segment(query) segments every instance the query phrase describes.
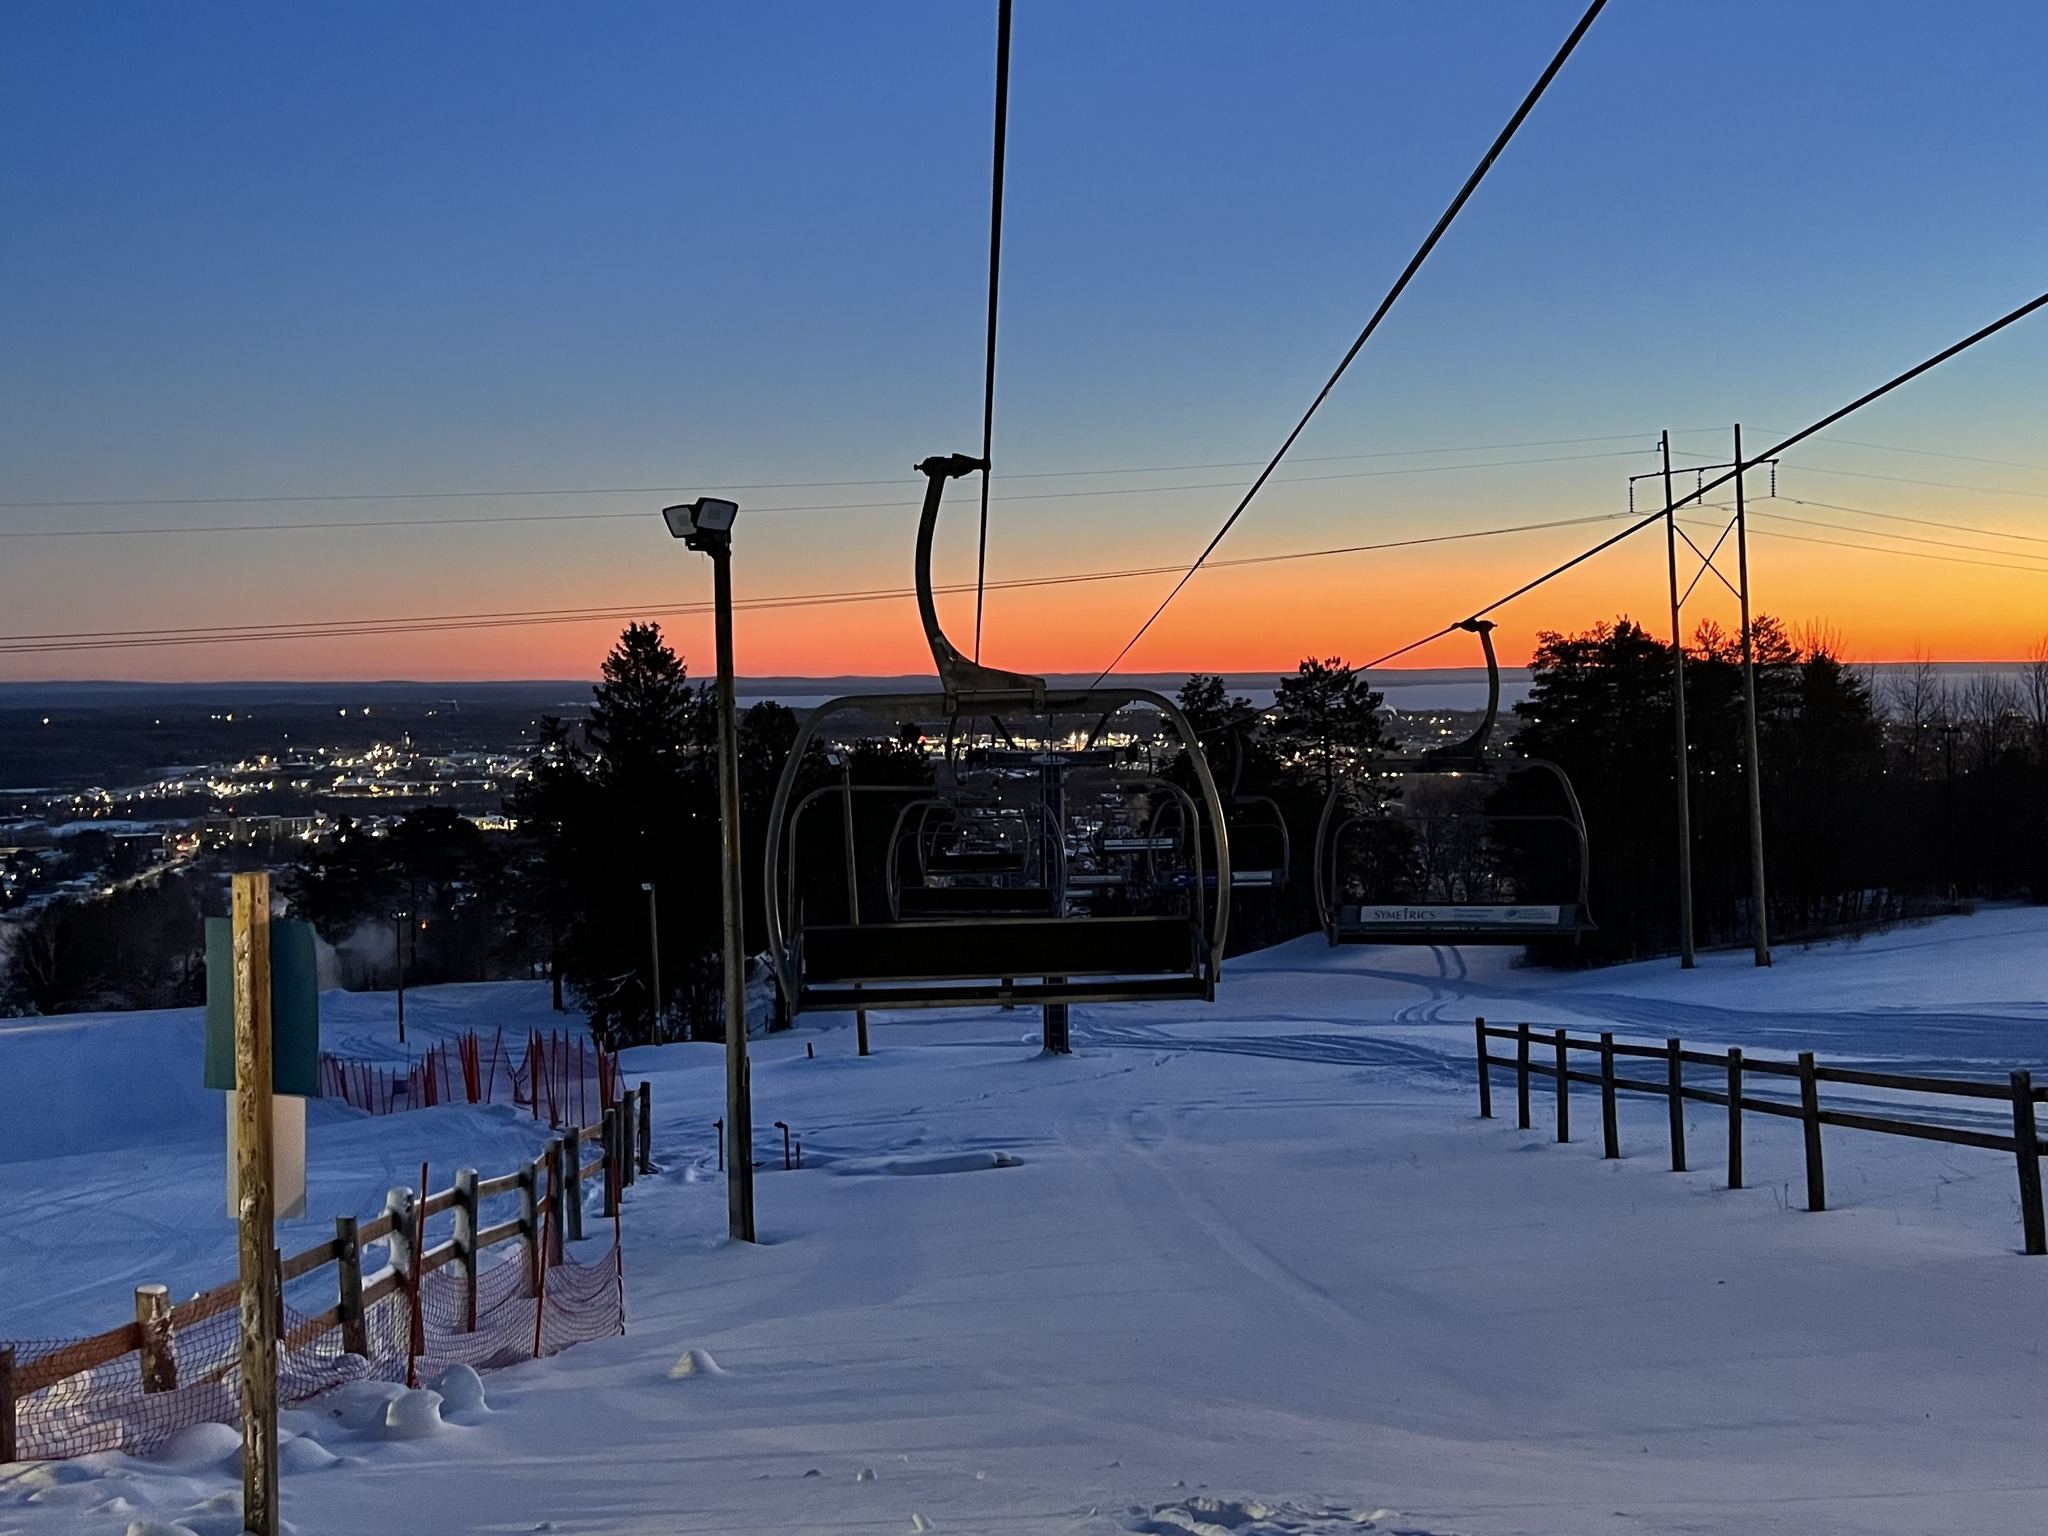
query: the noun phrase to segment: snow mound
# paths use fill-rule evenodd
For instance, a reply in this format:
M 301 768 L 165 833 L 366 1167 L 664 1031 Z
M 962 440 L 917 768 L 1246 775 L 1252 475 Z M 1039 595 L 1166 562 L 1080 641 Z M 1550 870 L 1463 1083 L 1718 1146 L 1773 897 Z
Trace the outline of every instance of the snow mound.
M 130 1523 L 126 1529 L 126 1536 L 197 1536 L 191 1527 L 178 1523 L 167 1523 L 154 1520 L 143 1520 Z
M 304 1436 L 295 1436 L 281 1441 L 278 1453 L 279 1468 L 285 1472 L 296 1473 L 313 1471 L 336 1465 L 341 1459 L 311 1438 Z
M 236 1429 L 226 1423 L 206 1422 L 180 1428 L 154 1452 L 151 1459 L 172 1465 L 212 1462 L 239 1455 L 242 1437 Z
M 442 1397 L 441 1411 L 443 1419 L 457 1423 L 469 1423 L 479 1420 L 489 1413 L 483 1381 L 475 1369 L 468 1364 L 459 1362 L 448 1367 L 431 1383 L 432 1389 Z
M 682 1379 L 705 1375 L 723 1375 L 727 1373 L 708 1352 L 700 1348 L 691 1348 L 684 1353 L 668 1371 L 669 1379 Z
M 445 1427 L 441 1412 L 443 1399 L 439 1393 L 426 1389 L 404 1390 L 388 1402 L 384 1422 L 385 1432 L 388 1438 L 414 1439 L 432 1436 Z
M 357 1380 L 340 1386 L 317 1399 L 315 1411 L 345 1430 L 356 1432 L 370 1431 L 384 1425 L 391 1402 L 408 1390 L 401 1384 L 371 1380 Z
M 177 1536 L 243 1536 L 244 1528 L 240 1492 L 232 1491 L 218 1494 L 175 1515 L 163 1527 L 147 1526 L 144 1529 L 159 1529 Z M 279 1521 L 279 1529 L 283 1536 L 292 1536 L 294 1529 L 289 1522 Z
M 1287 1503 L 1270 1504 L 1257 1500 L 1197 1496 L 1160 1505 L 1132 1508 L 1123 1523 L 1123 1529 L 1137 1536 L 1337 1536 L 1360 1532 L 1389 1530 L 1382 1522 L 1391 1517 L 1384 1508 L 1365 1513 L 1338 1506 L 1306 1508 Z M 1388 1536 L 1431 1536 L 1422 1530 L 1388 1531 Z

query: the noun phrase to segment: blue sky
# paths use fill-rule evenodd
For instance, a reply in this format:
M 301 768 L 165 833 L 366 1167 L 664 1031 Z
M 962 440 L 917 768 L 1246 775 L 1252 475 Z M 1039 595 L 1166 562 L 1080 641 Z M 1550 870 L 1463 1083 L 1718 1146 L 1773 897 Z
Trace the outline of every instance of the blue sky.
M 994 2 L 916 5 L 17 5 L 0 12 L 0 450 L 7 501 L 888 480 L 897 486 L 747 492 L 740 588 L 758 595 L 903 583 L 912 518 L 906 506 L 775 513 L 770 507 L 912 499 L 911 462 L 977 442 Z M 1225 549 L 1254 554 L 1613 509 L 1663 426 L 1693 455 L 1723 456 L 1726 422 L 1793 428 L 2048 287 L 2048 116 L 2039 109 L 2048 15 L 2039 5 L 1613 3 L 1298 450 L 1304 459 L 1613 436 L 1621 440 L 1419 460 L 1346 462 L 1331 472 L 1548 456 L 1565 462 L 1275 487 Z M 1576 17 L 1577 4 L 1017 4 L 996 494 L 1012 474 L 1253 461 L 1269 453 Z M 3 541 L 5 633 L 693 600 L 703 576 L 660 536 L 654 495 L 494 501 L 0 509 L 9 530 L 647 508 L 642 521 Z M 1490 588 L 1587 540 L 1574 531 L 1406 558 L 1203 579 L 1140 663 L 1251 668 L 1330 648 L 1357 656 L 1410 639 L 1421 607 L 1455 618 Z M 574 628 L 0 658 L 7 675 L 506 675 L 591 670 L 614 623 Z M 991 538 L 992 576 L 1160 564 L 1192 556 L 1231 504 L 1231 470 L 1129 477 L 1205 490 L 999 503 Z M 1932 595 L 1866 649 L 2016 647 L 2043 577 L 1786 548 L 1784 598 L 1856 632 L 1877 584 Z M 1858 442 L 2044 463 L 2041 317 L 1842 429 Z M 1821 445 L 1801 494 L 2041 533 L 2048 473 Z M 1065 670 L 1108 658 L 1162 589 L 1128 581 L 994 603 L 992 658 Z M 901 603 L 760 616 L 741 637 L 764 673 L 916 668 L 915 620 Z M 1657 567 L 1622 559 L 1611 581 L 1531 605 L 1522 626 L 1585 624 L 1626 602 L 1655 609 Z M 2019 618 L 2005 641 L 1954 631 L 1957 605 Z M 1935 488 L 1823 479 L 1826 468 L 1942 480 Z M 947 570 L 971 558 L 966 516 L 948 525 Z M 1101 479 L 1032 482 L 1040 490 L 1102 490 Z

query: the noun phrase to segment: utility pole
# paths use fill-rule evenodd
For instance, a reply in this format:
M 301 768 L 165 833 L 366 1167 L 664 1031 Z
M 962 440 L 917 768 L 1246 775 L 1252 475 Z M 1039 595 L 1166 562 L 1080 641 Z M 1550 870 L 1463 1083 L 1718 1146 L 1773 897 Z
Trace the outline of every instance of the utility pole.
M 660 1043 L 664 993 L 661 984 L 660 954 L 656 886 L 651 882 L 643 882 L 641 888 L 647 894 L 650 928 L 651 983 L 654 1042 Z
M 724 942 L 723 947 L 726 1040 L 729 1235 L 736 1241 L 756 1242 L 748 1040 L 746 1024 L 738 755 L 730 565 L 731 529 L 739 508 L 733 501 L 707 497 L 690 504 L 664 508 L 663 515 L 673 535 L 685 539 L 688 548 L 708 554 L 713 562 Z
M 1669 431 L 1661 435 L 1662 473 L 1664 488 L 1671 619 L 1674 640 L 1673 672 L 1677 807 L 1679 830 L 1679 914 L 1681 967 L 1695 968 L 1692 857 L 1689 802 L 1689 761 L 1684 693 L 1684 643 L 1676 555 L 1677 536 L 1671 474 Z
M 1768 968 L 1772 963 L 1768 934 L 1761 783 L 1762 769 L 1759 744 L 1754 647 L 1751 611 L 1743 469 L 1742 430 L 1739 423 L 1734 425 L 1735 491 L 1735 515 L 1738 555 L 1746 725 L 1750 872 L 1754 964 L 1760 968 Z
M 245 1532 L 260 1536 L 278 1536 L 277 1349 L 281 1288 L 274 1230 L 273 1063 L 269 876 L 264 872 L 235 874 L 232 881 L 233 980 L 239 1300 Z

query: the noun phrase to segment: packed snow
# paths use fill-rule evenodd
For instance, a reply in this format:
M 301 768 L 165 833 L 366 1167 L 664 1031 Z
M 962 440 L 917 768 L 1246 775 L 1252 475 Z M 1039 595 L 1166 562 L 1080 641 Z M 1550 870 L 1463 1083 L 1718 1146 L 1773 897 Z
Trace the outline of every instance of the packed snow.
M 1499 950 L 1326 949 L 1315 937 L 1233 961 L 1215 1007 L 1076 1009 L 1072 1057 L 1041 1057 L 1031 1011 L 875 1018 L 876 1054 L 857 1058 L 849 1019 L 829 1018 L 753 1042 L 761 1244 L 729 1244 L 712 1122 L 723 1113 L 720 1052 L 688 1044 L 628 1053 L 627 1079 L 653 1082 L 657 1174 L 630 1190 L 625 1220 L 628 1334 L 505 1371 L 405 1388 L 359 1382 L 285 1418 L 284 1516 L 297 1532 L 1134 1532 L 1290 1536 L 1332 1532 L 1911 1532 L 2031 1528 L 2048 1505 L 2040 1406 L 2048 1377 L 2048 1260 L 2023 1258 L 2011 1156 L 1830 1130 L 1830 1211 L 1805 1212 L 1797 1125 L 1751 1117 L 1746 1190 L 1726 1190 L 1721 1110 L 1694 1106 L 1691 1173 L 1668 1172 L 1661 1100 L 1623 1101 L 1624 1160 L 1601 1161 L 1589 1094 L 1571 1145 L 1552 1142 L 1545 1095 L 1532 1131 L 1475 1112 L 1472 1016 L 1865 1064 L 1988 1075 L 2048 1066 L 2048 910 L 2011 908 L 1780 954 L 1769 972 L 1739 954 L 1571 973 L 1530 971 Z M 196 1012 L 0 1021 L 9 1135 L 0 1138 L 0 1337 L 94 1332 L 131 1316 L 133 1285 L 160 1280 L 182 1295 L 232 1275 L 220 1098 L 202 1089 Z M 180 1536 L 239 1530 L 235 1432 L 202 1425 L 147 1460 L 116 1453 L 0 1471 L 0 1532 Z M 338 1211 L 374 1214 L 387 1186 L 527 1157 L 546 1132 L 510 1106 L 449 1107 L 377 1119 L 316 1102 L 309 1117 L 311 1219 L 280 1231 L 286 1251 L 320 1240 Z M 508 984 L 409 992 L 409 1049 L 457 1031 L 565 1027 L 540 985 Z M 328 1047 L 400 1062 L 389 995 L 327 995 Z M 784 1172 L 778 1119 L 803 1140 L 803 1168 Z

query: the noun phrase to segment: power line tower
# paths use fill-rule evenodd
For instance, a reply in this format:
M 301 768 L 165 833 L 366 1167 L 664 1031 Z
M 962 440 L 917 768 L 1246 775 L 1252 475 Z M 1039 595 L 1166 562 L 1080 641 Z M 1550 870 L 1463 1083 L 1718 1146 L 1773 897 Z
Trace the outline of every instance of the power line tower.
M 1774 496 L 1777 459 L 1743 460 L 1740 424 L 1734 427 L 1734 457 L 1732 462 L 1691 466 L 1685 471 L 1696 474 L 1696 490 L 1682 497 L 1675 493 L 1668 431 L 1660 436 L 1661 469 L 1629 478 L 1630 512 L 1634 513 L 1635 482 L 1655 477 L 1662 485 L 1674 661 L 1673 679 L 1675 775 L 1679 832 L 1679 895 L 1681 967 L 1692 968 L 1696 965 L 1689 758 L 1684 693 L 1683 605 L 1710 572 L 1739 603 L 1745 711 L 1744 771 L 1747 785 L 1750 880 L 1751 933 L 1756 966 L 1767 967 L 1772 963 L 1768 935 L 1761 794 L 1761 769 L 1755 683 L 1755 650 L 1747 551 L 1745 475 L 1751 468 L 1768 467 Z M 1678 509 L 1695 503 L 1703 507 L 1708 473 L 1726 471 L 1715 484 L 1733 484 L 1732 515 L 1709 548 L 1702 549 L 1678 520 Z M 1678 548 L 1681 541 L 1699 562 L 1681 593 Z M 1735 544 L 1737 577 L 1732 582 L 1717 562 L 1731 537 Z

